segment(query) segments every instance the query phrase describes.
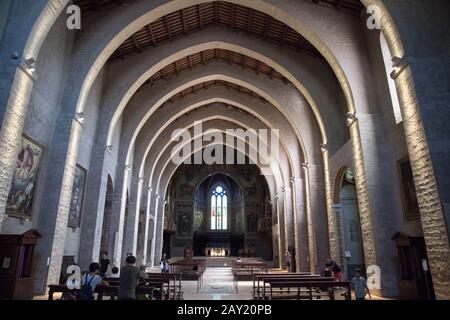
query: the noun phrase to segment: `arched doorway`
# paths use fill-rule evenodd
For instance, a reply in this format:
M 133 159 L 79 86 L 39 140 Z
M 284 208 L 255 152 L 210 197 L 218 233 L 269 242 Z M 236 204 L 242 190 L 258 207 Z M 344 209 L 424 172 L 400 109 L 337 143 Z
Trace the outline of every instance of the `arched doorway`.
M 366 269 L 364 255 L 360 219 L 358 205 L 358 199 L 353 172 L 350 168 L 342 168 L 337 178 L 337 182 L 338 192 L 335 196 L 335 202 L 336 224 L 338 242 L 340 246 L 340 257 L 338 257 L 344 270 L 344 275 L 347 279 L 351 279 L 355 269 L 361 269 L 364 275 Z
M 106 189 L 105 201 L 104 212 L 103 217 L 102 232 L 100 248 L 100 257 L 102 252 L 108 252 L 108 248 L 110 235 L 110 225 L 112 208 L 113 196 L 113 183 L 112 179 L 110 175 L 108 175 L 107 190 Z

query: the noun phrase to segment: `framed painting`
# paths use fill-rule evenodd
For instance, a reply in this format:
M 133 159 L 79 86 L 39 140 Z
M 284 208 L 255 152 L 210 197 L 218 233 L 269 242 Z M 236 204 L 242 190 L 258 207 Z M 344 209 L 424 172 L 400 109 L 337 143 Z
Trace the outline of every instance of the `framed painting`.
M 401 182 L 402 198 L 403 208 L 404 212 L 404 216 L 406 220 L 414 220 L 419 218 L 419 209 L 418 204 L 411 166 L 409 159 L 405 159 L 400 161 L 399 162 L 399 169 Z
M 41 164 L 44 152 L 43 146 L 24 135 L 22 138 L 20 149 L 16 161 L 16 167 L 14 171 L 10 190 L 7 201 L 6 212 L 7 215 L 31 220 L 33 213 L 35 198 Z
M 75 175 L 73 185 L 71 201 L 70 205 L 68 223 L 68 227 L 74 228 L 78 228 L 80 227 L 84 196 L 86 180 L 87 172 L 83 167 L 77 165 L 75 171 Z

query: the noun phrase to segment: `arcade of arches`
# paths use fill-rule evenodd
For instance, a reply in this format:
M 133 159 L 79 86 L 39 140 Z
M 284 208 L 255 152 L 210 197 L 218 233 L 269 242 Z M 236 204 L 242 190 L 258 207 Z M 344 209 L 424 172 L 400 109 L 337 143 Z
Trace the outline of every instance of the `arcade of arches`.
M 4 0 L 0 2 L 0 155 L 0 238 L 12 234 L 39 234 L 31 267 L 26 265 L 36 296 L 44 293 L 48 284 L 57 283 L 68 264 L 78 263 L 83 270 L 106 250 L 113 264 L 120 266 L 128 254 L 136 255 L 139 264 L 157 266 L 163 251 L 173 260 L 181 259 L 189 247 L 194 256 L 212 260 L 215 256 L 251 256 L 266 260 L 274 268 L 286 269 L 286 250 L 291 253 L 294 270 L 319 273 L 329 256 L 342 266 L 347 280 L 355 268 L 379 269 L 381 276 L 376 294 L 383 297 L 450 299 L 450 175 L 449 84 L 450 63 L 449 36 L 449 1 L 341 0 L 175 0 L 171 1 L 141 0 Z M 192 138 L 185 142 L 191 152 L 186 159 L 211 148 L 206 132 L 224 132 L 229 129 L 279 130 L 278 160 L 264 168 L 246 158 L 246 164 L 175 164 L 171 152 L 177 144 L 171 133 L 183 128 Z M 81 30 L 67 28 L 67 6 L 75 4 L 81 9 Z M 381 28 L 367 28 L 369 6 L 376 7 Z M 235 146 L 215 140 L 215 155 L 229 149 L 239 153 Z M 1 252 L 3 275 L 8 273 L 8 252 Z M 202 122 L 203 132 L 198 145 L 194 123 Z M 254 148 L 248 139 L 243 141 L 248 149 Z

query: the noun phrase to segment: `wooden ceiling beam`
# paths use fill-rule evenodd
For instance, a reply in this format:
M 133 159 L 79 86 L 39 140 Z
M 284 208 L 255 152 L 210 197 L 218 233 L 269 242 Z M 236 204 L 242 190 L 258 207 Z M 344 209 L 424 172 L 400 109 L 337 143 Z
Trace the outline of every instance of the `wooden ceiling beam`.
M 263 41 L 267 40 L 267 36 L 270 32 L 271 26 L 272 26 L 272 22 L 273 18 L 271 16 L 267 16 L 265 22 L 263 33 L 261 35 Z
M 186 35 L 188 32 L 186 22 L 185 14 L 185 10 L 184 7 L 181 11 L 182 22 L 183 26 L 183 31 Z
M 135 34 L 134 33 L 131 37 L 134 45 L 138 53 L 141 53 L 141 48 L 136 38 Z
M 247 27 L 247 34 L 250 33 L 250 32 L 252 28 L 253 17 L 254 11 L 253 9 L 250 9 L 248 20 Z
M 233 30 L 235 23 L 235 17 L 236 5 L 233 3 L 231 6 L 231 13 L 229 25 L 230 29 Z
M 154 46 L 156 45 L 156 41 L 155 37 L 151 24 L 148 24 L 147 27 L 147 31 L 150 36 L 153 47 Z
M 164 22 L 168 37 L 169 37 L 169 40 L 172 40 L 172 35 L 168 19 L 167 15 L 165 15 L 164 18 Z
M 219 17 L 218 14 L 219 16 L 218 9 L 218 3 L 216 0 L 214 3 L 214 23 L 216 23 L 216 25 L 219 21 Z
M 200 4 L 198 5 L 197 6 L 197 14 L 199 21 L 199 28 L 202 29 L 203 27 L 203 14 L 202 9 Z
M 284 44 L 285 38 L 286 32 L 287 34 L 288 27 L 284 24 L 283 23 L 283 27 L 279 42 L 279 43 L 282 47 Z

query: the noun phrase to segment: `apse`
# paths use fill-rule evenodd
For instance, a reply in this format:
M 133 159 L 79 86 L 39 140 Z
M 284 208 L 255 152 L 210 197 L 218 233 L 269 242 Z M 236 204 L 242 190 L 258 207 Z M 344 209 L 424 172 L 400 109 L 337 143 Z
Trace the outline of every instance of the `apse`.
M 183 256 L 186 248 L 192 248 L 194 256 L 209 257 L 252 257 L 273 261 L 273 246 L 272 227 L 277 222 L 273 219 L 269 191 L 267 183 L 256 165 L 247 164 L 237 165 L 195 165 L 183 164 L 176 171 L 170 182 L 168 190 L 168 203 L 165 214 L 165 224 L 163 252 L 172 257 L 178 257 Z

